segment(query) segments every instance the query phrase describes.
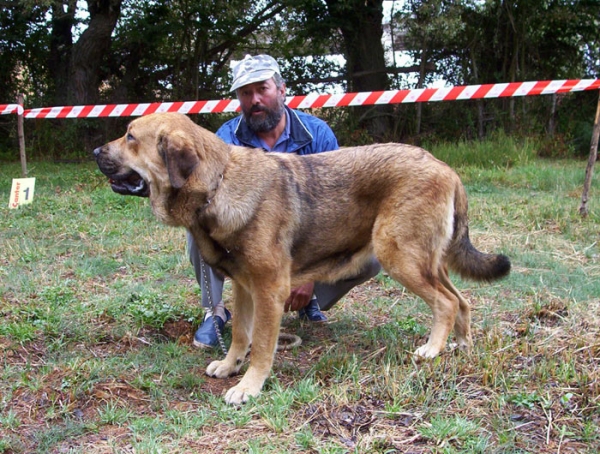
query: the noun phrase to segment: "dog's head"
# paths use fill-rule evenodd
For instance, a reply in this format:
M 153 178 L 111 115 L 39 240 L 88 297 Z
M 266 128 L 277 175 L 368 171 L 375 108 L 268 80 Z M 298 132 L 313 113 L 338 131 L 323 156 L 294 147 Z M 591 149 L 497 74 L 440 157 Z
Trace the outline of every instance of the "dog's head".
M 124 136 L 94 150 L 94 155 L 99 168 L 109 179 L 112 190 L 123 195 L 131 195 L 150 198 L 154 213 L 161 221 L 171 224 L 175 222 L 169 213 L 173 197 L 185 186 L 188 179 L 196 170 L 200 171 L 199 180 L 194 186 L 195 192 L 202 192 L 203 187 L 209 188 L 224 166 L 221 161 L 226 158 L 218 150 L 226 150 L 227 146 L 213 134 L 201 128 L 184 115 L 173 113 L 161 113 L 140 117 L 130 123 Z

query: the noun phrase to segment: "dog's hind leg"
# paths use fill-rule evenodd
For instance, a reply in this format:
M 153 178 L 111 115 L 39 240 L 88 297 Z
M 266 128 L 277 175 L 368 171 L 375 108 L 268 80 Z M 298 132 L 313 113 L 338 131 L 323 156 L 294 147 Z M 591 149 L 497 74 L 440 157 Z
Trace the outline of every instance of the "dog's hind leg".
M 411 291 L 423 299 L 428 305 L 432 311 L 433 315 L 433 322 L 430 335 L 426 344 L 420 347 L 415 351 L 415 355 L 426 358 L 433 358 L 439 354 L 444 350 L 449 334 L 454 326 L 459 307 L 458 299 L 442 284 L 437 277 L 429 276 L 414 280 L 407 280 L 399 276 L 403 284 Z
M 439 275 L 441 283 L 458 298 L 459 303 L 459 307 L 454 326 L 454 330 L 458 346 L 462 350 L 468 353 L 471 351 L 473 344 L 470 323 L 471 325 L 471 319 L 470 306 L 468 302 L 456 288 L 451 281 L 448 275 L 447 266 L 444 265 L 439 268 Z
M 384 234 L 374 238 L 374 247 L 376 255 L 384 269 L 389 273 L 391 277 L 399 282 L 412 292 L 423 299 L 433 312 L 433 323 L 428 342 L 415 351 L 415 355 L 426 358 L 432 358 L 438 355 L 444 349 L 449 335 L 455 323 L 460 304 L 458 299 L 442 282 L 439 275 L 438 258 L 430 251 L 424 250 L 419 241 L 415 241 L 409 238 L 392 238 Z

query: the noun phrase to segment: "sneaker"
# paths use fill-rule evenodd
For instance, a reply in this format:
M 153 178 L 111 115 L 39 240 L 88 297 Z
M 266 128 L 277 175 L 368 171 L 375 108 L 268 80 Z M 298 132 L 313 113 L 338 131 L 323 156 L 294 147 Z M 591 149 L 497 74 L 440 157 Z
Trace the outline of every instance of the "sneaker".
M 316 323 L 322 323 L 327 321 L 327 317 L 321 312 L 317 299 L 313 297 L 310 301 L 308 305 L 302 309 L 299 310 L 298 313 L 300 320 L 313 322 Z
M 194 336 L 193 345 L 200 348 L 211 348 L 218 345 L 218 338 L 213 321 L 213 315 L 206 317 L 206 318 L 197 330 Z M 225 308 L 226 319 L 225 321 L 220 317 L 218 315 L 216 321 L 220 332 L 222 333 L 225 325 L 231 318 L 231 313 Z

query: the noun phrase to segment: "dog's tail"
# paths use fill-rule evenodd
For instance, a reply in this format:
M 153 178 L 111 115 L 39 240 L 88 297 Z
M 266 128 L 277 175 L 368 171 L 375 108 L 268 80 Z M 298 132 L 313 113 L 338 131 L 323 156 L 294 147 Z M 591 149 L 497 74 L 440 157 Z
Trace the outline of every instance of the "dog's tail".
M 461 183 L 458 183 L 455 191 L 454 210 L 454 231 L 452 239 L 446 254 L 448 266 L 454 271 L 458 273 L 464 278 L 479 281 L 491 281 L 505 277 L 509 274 L 511 267 L 510 259 L 506 256 L 501 254 L 492 254 L 484 253 L 476 249 L 471 242 L 469 236 L 467 210 L 468 206 L 466 193 Z

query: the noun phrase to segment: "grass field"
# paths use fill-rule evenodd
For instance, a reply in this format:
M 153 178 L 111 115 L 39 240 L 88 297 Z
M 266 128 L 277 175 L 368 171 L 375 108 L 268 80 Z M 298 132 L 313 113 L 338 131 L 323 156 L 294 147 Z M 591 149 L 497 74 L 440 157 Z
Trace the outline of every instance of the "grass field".
M 277 353 L 273 372 L 261 396 L 238 409 L 225 405 L 220 394 L 239 379 L 217 380 L 203 374 L 208 362 L 222 355 L 219 350 L 197 351 L 190 344 L 200 317 L 199 291 L 185 253 L 184 231 L 156 223 L 145 200 L 114 194 L 93 163 L 73 164 L 30 163 L 30 175 L 37 178 L 34 204 L 13 211 L 7 208 L 11 179 L 20 175 L 20 164 L 2 164 L 0 171 L 0 345 L 2 352 L 0 379 L 0 453 L 189 453 L 193 452 L 308 453 L 598 452 L 600 445 L 600 195 L 597 175 L 590 194 L 590 217 L 578 217 L 585 162 L 536 160 L 534 145 L 505 140 L 482 149 L 467 144 L 437 149 L 435 153 L 458 167 L 470 197 L 471 240 L 479 249 L 506 253 L 513 261 L 513 272 L 507 279 L 487 286 L 454 279 L 472 304 L 475 347 L 470 357 L 450 350 L 431 362 L 415 364 L 410 353 L 424 341 L 432 317 L 424 303 L 382 274 L 354 291 L 328 313 L 331 322 L 317 327 L 300 323 L 292 314 L 284 316 L 283 329 L 303 338 L 301 347 Z

